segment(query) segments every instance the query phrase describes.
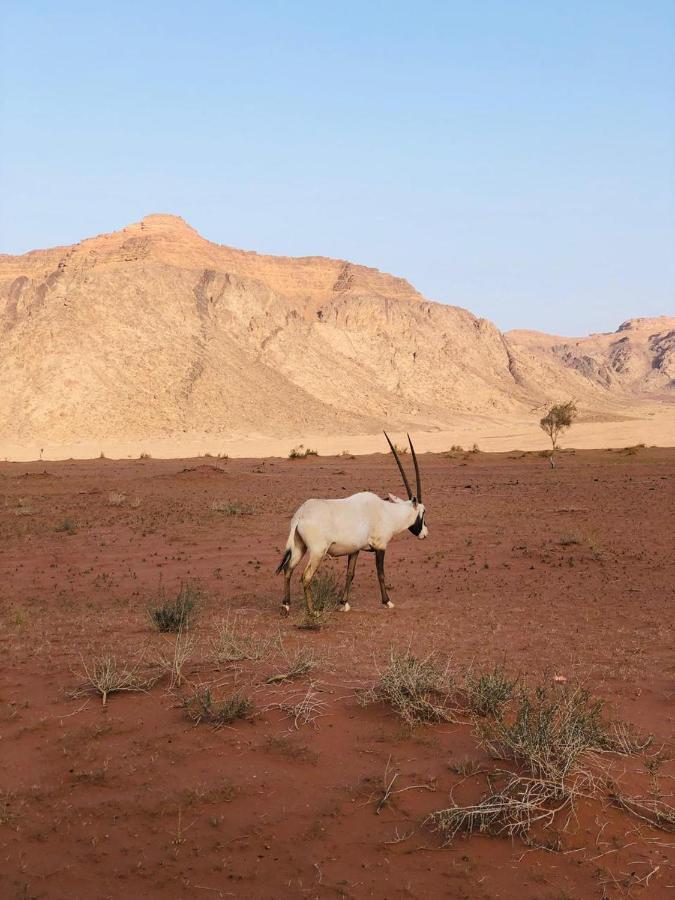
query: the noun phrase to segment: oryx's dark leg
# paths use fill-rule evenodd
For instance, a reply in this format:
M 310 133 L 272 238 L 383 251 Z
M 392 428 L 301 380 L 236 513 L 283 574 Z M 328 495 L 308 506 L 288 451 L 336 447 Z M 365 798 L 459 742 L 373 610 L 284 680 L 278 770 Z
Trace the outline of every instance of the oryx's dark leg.
M 376 564 L 378 579 L 380 587 L 382 603 L 389 608 L 393 608 L 394 605 L 388 595 L 385 581 L 384 564 L 385 550 L 375 550 L 376 560 Z
M 359 553 L 359 551 L 356 551 L 350 554 L 349 553 L 345 586 L 342 598 L 340 602 L 340 610 L 345 612 L 350 610 L 349 601 L 349 595 L 351 584 L 353 580 L 355 568 Z
M 296 531 L 294 538 L 291 555 L 284 569 L 284 598 L 282 602 L 282 614 L 288 614 L 290 610 L 291 580 L 294 570 L 302 558 L 306 551 L 306 546 Z
M 288 614 L 290 610 L 291 588 L 291 579 L 293 572 L 289 567 L 284 574 L 284 598 L 282 606 L 282 611 L 284 614 Z

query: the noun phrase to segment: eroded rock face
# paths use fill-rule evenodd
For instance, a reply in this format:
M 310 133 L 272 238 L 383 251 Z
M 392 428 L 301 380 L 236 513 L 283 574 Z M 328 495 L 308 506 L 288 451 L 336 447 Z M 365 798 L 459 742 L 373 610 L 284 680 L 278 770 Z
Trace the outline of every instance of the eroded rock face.
M 7 440 L 52 442 L 109 438 L 132 440 L 193 431 L 252 432 L 274 436 L 300 432 L 372 432 L 382 427 L 438 427 L 461 411 L 505 419 L 551 398 L 573 396 L 599 411 L 626 398 L 660 395 L 672 388 L 675 371 L 675 319 L 634 320 L 621 326 L 620 335 L 594 335 L 576 342 L 518 331 L 504 335 L 491 323 L 459 308 L 428 302 L 405 280 L 341 260 L 265 256 L 210 243 L 178 217 L 161 215 L 69 247 L 0 257 L 0 429 Z

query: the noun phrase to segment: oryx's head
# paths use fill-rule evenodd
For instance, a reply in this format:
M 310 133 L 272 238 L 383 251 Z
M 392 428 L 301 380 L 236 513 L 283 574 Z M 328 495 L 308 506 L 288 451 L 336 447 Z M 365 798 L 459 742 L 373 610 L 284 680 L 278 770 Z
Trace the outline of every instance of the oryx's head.
M 384 432 L 386 438 L 401 473 L 408 496 L 408 502 L 412 507 L 412 511 L 416 512 L 416 517 L 408 529 L 416 536 L 421 539 L 426 538 L 428 531 L 425 521 L 425 507 L 422 501 L 422 491 L 421 480 L 418 462 L 414 448 L 409 435 L 407 435 L 414 466 L 416 478 L 416 493 L 413 494 L 406 474 L 398 454 L 388 435 Z M 389 498 L 395 500 L 396 498 L 391 497 Z

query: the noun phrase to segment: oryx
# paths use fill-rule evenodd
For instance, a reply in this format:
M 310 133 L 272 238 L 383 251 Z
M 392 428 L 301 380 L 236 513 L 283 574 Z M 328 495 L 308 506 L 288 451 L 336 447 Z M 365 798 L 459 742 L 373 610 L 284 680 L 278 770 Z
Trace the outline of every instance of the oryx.
M 346 582 L 340 605 L 342 611 L 349 611 L 349 593 L 359 552 L 363 550 L 374 552 L 382 602 L 386 607 L 393 608 L 385 585 L 384 560 L 387 545 L 395 535 L 407 529 L 422 540 L 427 536 L 419 466 L 413 445 L 409 435 L 408 439 L 416 476 L 416 494 L 412 491 L 397 451 L 385 431 L 385 436 L 401 473 L 408 497 L 405 501 L 390 494 L 386 500 L 370 492 L 360 492 L 343 499 L 311 499 L 304 502 L 294 514 L 284 556 L 276 571 L 285 575 L 283 610 L 287 613 L 290 608 L 290 589 L 292 573 L 306 552 L 309 551 L 309 560 L 302 575 L 303 591 L 309 614 L 314 614 L 311 580 L 324 557 L 348 556 Z

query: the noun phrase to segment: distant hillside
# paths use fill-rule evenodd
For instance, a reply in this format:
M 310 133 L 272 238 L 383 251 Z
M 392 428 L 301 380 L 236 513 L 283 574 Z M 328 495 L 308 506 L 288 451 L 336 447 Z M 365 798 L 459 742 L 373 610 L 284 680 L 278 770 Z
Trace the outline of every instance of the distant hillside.
M 0 432 L 7 442 L 40 444 L 92 440 L 143 440 L 195 432 L 257 434 L 278 437 L 308 433 L 368 434 L 386 427 L 422 430 L 446 427 L 460 413 L 507 421 L 553 399 L 575 397 L 585 416 L 615 418 L 646 401 L 675 399 L 675 318 L 634 319 L 614 333 L 573 339 L 520 331 L 503 334 L 490 322 L 460 308 L 427 301 L 405 280 L 348 262 L 318 257 L 292 258 L 266 256 L 209 243 L 177 216 L 155 215 L 115 233 L 95 237 L 71 246 L 0 258 Z

